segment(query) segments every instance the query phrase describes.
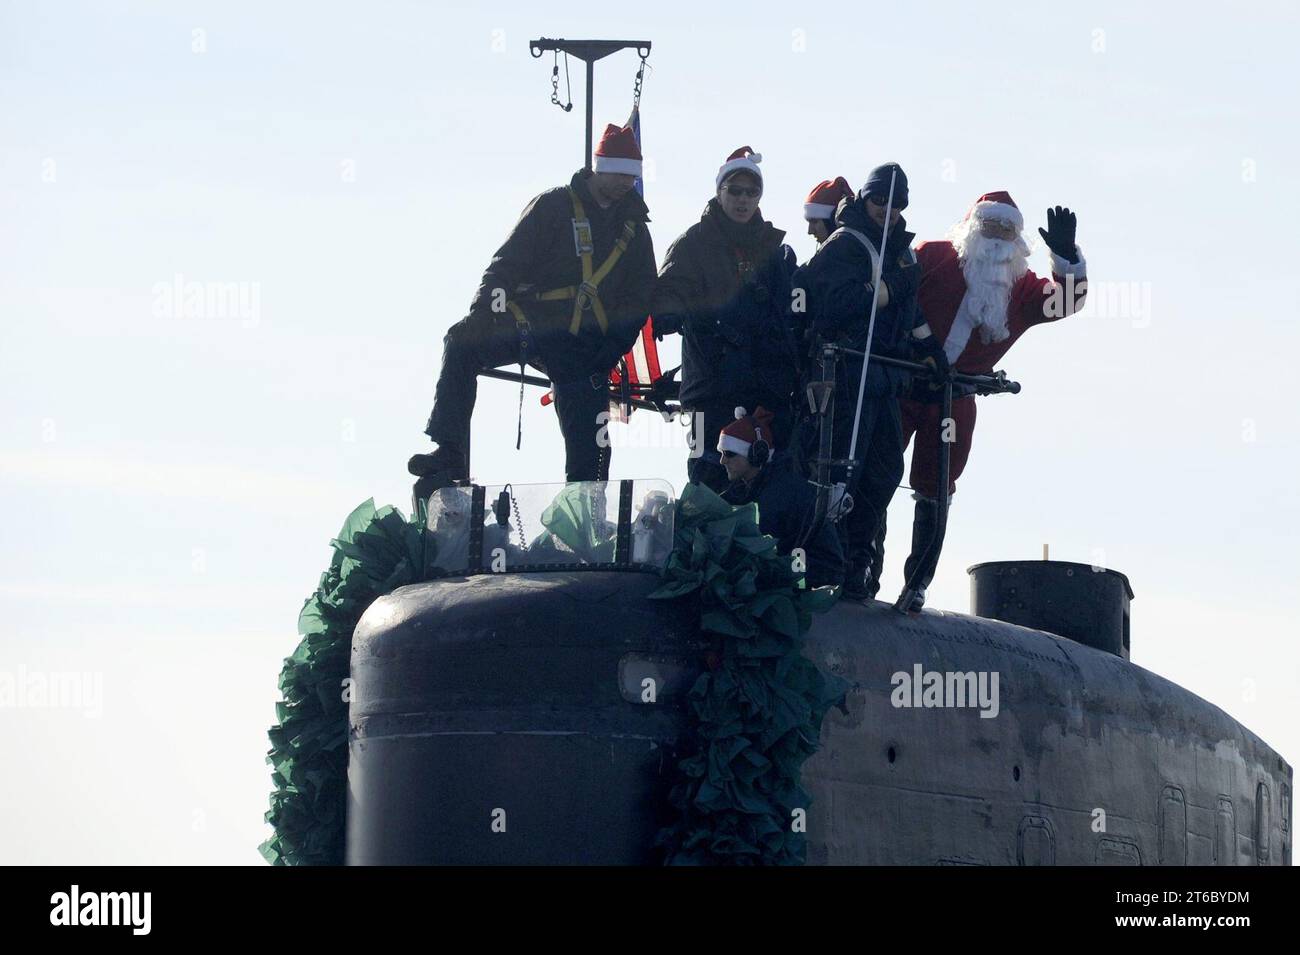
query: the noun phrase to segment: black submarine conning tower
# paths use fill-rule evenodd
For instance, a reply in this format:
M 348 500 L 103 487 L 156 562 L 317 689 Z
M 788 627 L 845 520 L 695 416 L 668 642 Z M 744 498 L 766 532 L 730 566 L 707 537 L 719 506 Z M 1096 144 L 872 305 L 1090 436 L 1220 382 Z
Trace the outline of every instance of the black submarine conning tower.
M 1057 560 L 1015 560 L 977 563 L 969 568 L 972 614 L 1058 635 L 1129 660 L 1130 655 L 1130 603 L 1134 596 L 1129 580 L 1123 573 L 1097 566 Z

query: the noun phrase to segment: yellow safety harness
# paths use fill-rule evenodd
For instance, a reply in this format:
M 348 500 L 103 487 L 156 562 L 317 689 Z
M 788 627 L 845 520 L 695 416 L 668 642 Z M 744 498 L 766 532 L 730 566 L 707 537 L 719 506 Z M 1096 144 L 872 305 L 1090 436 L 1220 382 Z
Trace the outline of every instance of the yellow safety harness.
M 578 286 L 570 286 L 537 293 L 530 298 L 535 301 L 562 301 L 571 299 L 575 302 L 568 332 L 576 337 L 580 331 L 583 309 L 590 308 L 603 335 L 608 334 L 608 320 L 598 293 L 600 284 L 612 270 L 628 247 L 636 232 L 636 221 L 629 219 L 623 225 L 622 233 L 604 262 L 593 271 L 592 257 L 594 245 L 590 222 L 580 198 L 572 187 L 568 187 L 574 213 L 572 220 L 576 255 L 581 259 L 582 281 Z M 521 307 L 514 300 L 506 300 L 506 307 L 515 319 L 519 338 L 520 366 L 520 415 L 517 424 L 517 449 L 522 446 L 522 408 L 525 374 L 531 343 L 531 326 Z
M 609 254 L 599 267 L 593 269 L 593 256 L 594 246 L 591 226 L 581 200 L 575 190 L 568 188 L 574 211 L 573 226 L 575 250 L 581 261 L 582 279 L 580 285 L 558 288 L 538 293 L 532 297 L 537 301 L 556 301 L 573 300 L 574 306 L 568 332 L 575 336 L 579 334 L 584 309 L 590 308 L 602 334 L 608 334 L 608 321 L 604 307 L 599 297 L 599 285 L 611 272 L 627 249 L 636 232 L 636 220 L 627 220 L 623 225 L 622 232 Z M 522 311 L 515 303 L 506 302 L 518 324 L 526 324 Z

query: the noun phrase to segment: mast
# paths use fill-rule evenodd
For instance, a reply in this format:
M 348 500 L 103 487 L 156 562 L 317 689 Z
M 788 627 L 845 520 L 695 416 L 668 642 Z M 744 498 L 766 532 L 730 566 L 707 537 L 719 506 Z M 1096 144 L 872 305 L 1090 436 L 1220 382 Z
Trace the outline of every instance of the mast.
M 584 61 L 586 65 L 586 123 L 584 169 L 590 171 L 592 164 L 594 63 L 611 54 L 624 49 L 635 49 L 643 60 L 648 57 L 651 49 L 651 42 L 647 40 L 576 40 L 552 39 L 543 37 L 530 42 L 529 47 L 532 57 L 539 58 L 546 52 L 566 53 Z

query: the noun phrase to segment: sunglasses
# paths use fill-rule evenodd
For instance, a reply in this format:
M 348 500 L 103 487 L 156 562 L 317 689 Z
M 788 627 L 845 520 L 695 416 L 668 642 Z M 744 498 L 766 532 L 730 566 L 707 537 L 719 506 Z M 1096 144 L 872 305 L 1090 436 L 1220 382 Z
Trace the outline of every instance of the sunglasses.
M 755 187 L 747 187 L 736 184 L 726 186 L 726 190 L 730 195 L 738 197 L 743 196 L 751 198 L 758 198 L 762 193 L 761 188 Z
M 868 195 L 867 199 L 871 203 L 879 207 L 884 208 L 887 204 L 888 200 L 888 196 L 880 196 Z M 895 201 L 892 207 L 893 211 L 901 211 L 907 208 L 907 203 Z
M 737 452 L 726 450 L 720 452 L 721 458 L 725 459 L 739 456 Z

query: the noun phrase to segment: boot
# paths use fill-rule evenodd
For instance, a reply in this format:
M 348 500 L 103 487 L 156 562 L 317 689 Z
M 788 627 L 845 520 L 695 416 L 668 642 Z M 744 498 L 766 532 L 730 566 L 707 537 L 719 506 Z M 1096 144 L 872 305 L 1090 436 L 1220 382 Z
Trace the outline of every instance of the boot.
M 882 512 L 871 544 L 868 559 L 868 572 L 870 576 L 870 594 L 873 599 L 879 590 L 883 569 L 883 563 L 887 516 L 886 512 Z
M 869 600 L 874 598 L 879 588 L 878 582 L 872 577 L 869 565 L 864 562 L 854 561 L 849 564 L 843 587 L 842 595 L 845 599 L 856 600 Z
M 434 452 L 414 455 L 408 460 L 407 468 L 409 473 L 419 478 L 414 487 L 414 497 L 419 500 L 425 500 L 437 490 L 468 479 L 468 470 L 465 454 L 453 445 L 441 444 Z
M 932 543 L 938 520 L 938 501 L 926 498 L 918 498 L 915 505 L 911 552 L 905 563 L 905 588 L 910 583 L 916 588 L 905 612 L 918 613 L 924 606 L 926 589 L 933 578 L 943 541 L 942 535 Z M 917 575 L 913 584 L 913 574 Z

